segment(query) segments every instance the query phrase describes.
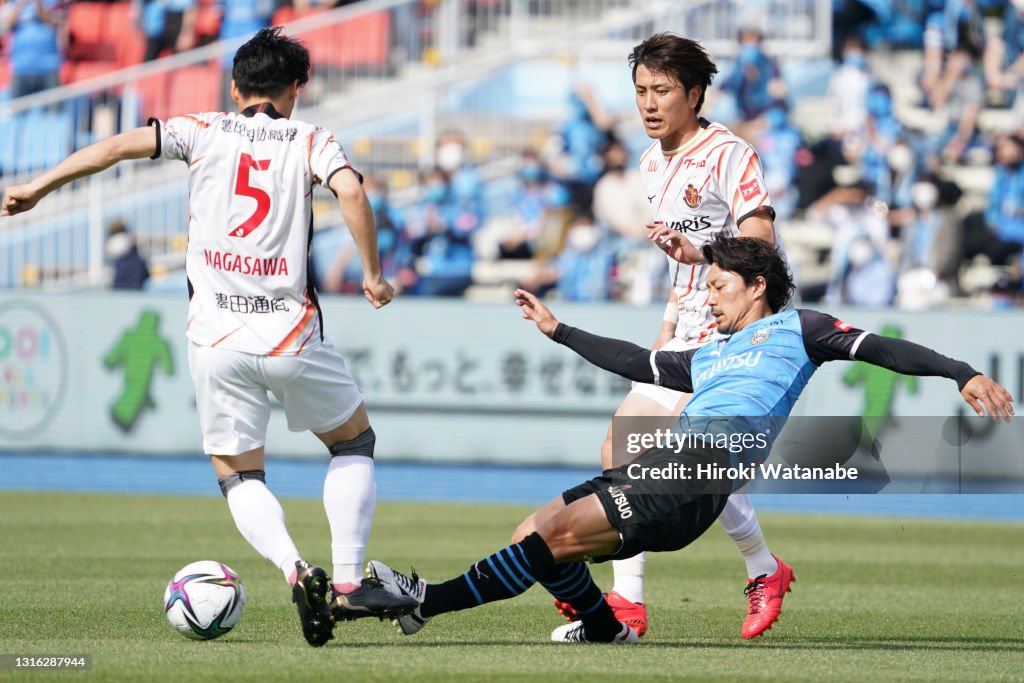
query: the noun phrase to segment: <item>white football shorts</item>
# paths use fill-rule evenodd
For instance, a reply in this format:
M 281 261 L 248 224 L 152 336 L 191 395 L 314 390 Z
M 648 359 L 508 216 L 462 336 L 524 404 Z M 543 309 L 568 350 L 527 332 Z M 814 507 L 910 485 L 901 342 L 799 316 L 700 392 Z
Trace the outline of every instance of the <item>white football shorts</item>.
M 334 345 L 327 338 L 313 349 L 297 355 L 265 356 L 189 343 L 188 357 L 203 438 L 204 452 L 210 455 L 238 455 L 264 445 L 271 407 L 268 391 L 283 405 L 289 429 L 295 431 L 327 432 L 348 420 L 363 401 L 362 393 Z
M 642 395 L 655 401 L 669 411 L 673 411 L 681 398 L 686 395 L 682 392 L 652 384 L 633 382 L 630 394 Z M 684 351 L 698 347 L 708 342 L 698 343 L 684 340 L 678 337 L 674 337 L 658 350 L 663 351 Z M 717 338 L 712 335 L 712 339 Z

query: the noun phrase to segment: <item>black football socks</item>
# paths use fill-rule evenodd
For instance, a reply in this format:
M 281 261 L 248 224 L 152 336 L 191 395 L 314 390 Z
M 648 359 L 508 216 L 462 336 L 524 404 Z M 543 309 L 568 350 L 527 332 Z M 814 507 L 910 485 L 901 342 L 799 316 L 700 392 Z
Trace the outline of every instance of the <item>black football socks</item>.
M 622 628 L 604 599 L 585 564 L 581 562 L 556 564 L 549 548 L 539 534 L 533 533 L 518 543 L 510 545 L 476 563 L 463 575 L 440 584 L 427 585 L 420 612 L 423 617 L 430 617 L 447 612 L 457 611 L 488 603 L 515 597 L 525 592 L 534 583 L 539 582 L 557 599 L 571 604 L 583 622 L 587 639 L 592 642 L 612 641 Z

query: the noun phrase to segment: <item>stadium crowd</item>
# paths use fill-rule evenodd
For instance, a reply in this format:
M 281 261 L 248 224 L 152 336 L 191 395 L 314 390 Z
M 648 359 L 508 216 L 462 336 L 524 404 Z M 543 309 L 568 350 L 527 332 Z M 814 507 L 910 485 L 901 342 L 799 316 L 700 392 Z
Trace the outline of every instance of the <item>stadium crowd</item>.
M 1019 303 L 1024 222 L 1024 2 L 958 0 L 917 3 L 861 3 L 851 0 L 835 4 L 835 61 L 830 80 L 828 130 L 815 138 L 806 134 L 794 118 L 795 104 L 786 90 L 782 66 L 762 49 L 762 31 L 755 24 L 739 27 L 737 60 L 724 66 L 716 84 L 718 101 L 704 111 L 753 142 L 760 154 L 781 227 L 798 220 L 831 234 L 827 279 L 800 282 L 803 300 L 855 305 L 918 308 L 943 305 L 953 298 L 982 293 L 994 308 Z M 647 140 L 622 139 L 623 122 L 607 114 L 584 83 L 570 97 L 569 116 L 543 149 L 524 151 L 516 184 L 508 189 L 502 212 L 488 212 L 480 179 L 466 165 L 466 144 L 456 132 L 438 145 L 438 166 L 422 174 L 423 197 L 402 211 L 388 204 L 385 188 L 373 184 L 381 225 L 388 225 L 391 274 L 411 293 L 460 295 L 472 284 L 474 262 L 533 258 L 537 268 L 518 279 L 523 286 L 574 301 L 626 299 L 643 304 L 664 297 L 663 259 L 647 247 L 640 219 L 647 211 L 634 165 Z M 921 128 L 902 119 L 885 75 L 872 70 L 872 57 L 897 51 L 920 57 L 915 108 L 928 112 L 939 124 Z M 355 291 L 359 281 L 357 265 L 342 255 L 323 284 L 328 291 Z M 991 166 L 994 172 L 989 190 L 973 196 L 957 183 L 958 175 Z M 981 129 L 979 119 L 985 110 L 1003 113 L 1001 130 Z
M 833 54 L 826 131 L 800 117 L 799 99 L 786 90 L 785 65 L 764 51 L 764 23 L 751 22 L 738 26 L 736 58 L 719 60 L 720 73 L 702 115 L 730 126 L 758 149 L 784 239 L 788 224 L 799 223 L 829 234 L 827 249 L 818 249 L 827 277 L 795 270 L 802 298 L 854 305 L 919 307 L 942 306 L 954 298 L 981 294 L 994 308 L 1021 304 L 1021 260 L 1024 237 L 1024 0 L 833 0 Z M 415 198 L 394 201 L 385 178 L 367 177 L 366 188 L 376 214 L 385 273 L 405 294 L 460 297 L 480 281 L 481 265 L 496 264 L 518 285 L 574 301 L 623 299 L 642 304 L 665 297 L 664 257 L 649 248 L 643 228 L 648 212 L 635 163 L 648 142 L 632 123 L 633 112 L 610 114 L 586 83 L 578 83 L 567 103 L 568 115 L 543 147 L 522 150 L 515 177 L 484 181 L 465 134 L 449 129 L 437 138 L 435 166 L 421 170 Z M 249 33 L 283 16 L 294 17 L 319 9 L 315 0 L 275 3 L 270 0 L 135 0 L 130 13 L 145 35 L 135 60 L 150 59 L 215 40 Z M 80 56 L 74 43 L 67 45 L 66 4 L 58 0 L 0 0 L 0 29 L 10 67 L 8 98 L 55 86 L 70 73 L 61 56 Z M 353 246 L 340 226 L 318 232 L 313 253 L 319 285 L 326 292 L 357 292 L 361 276 Z M 894 54 L 912 57 L 917 69 L 909 110 L 927 115 L 908 118 L 907 88 L 876 68 Z M 423 3 L 411 16 L 394 16 L 395 45 L 418 51 L 422 16 L 432 3 Z M 980 170 L 992 179 L 989 187 L 964 187 L 959 180 Z M 985 113 L 995 113 L 999 126 L 981 125 Z

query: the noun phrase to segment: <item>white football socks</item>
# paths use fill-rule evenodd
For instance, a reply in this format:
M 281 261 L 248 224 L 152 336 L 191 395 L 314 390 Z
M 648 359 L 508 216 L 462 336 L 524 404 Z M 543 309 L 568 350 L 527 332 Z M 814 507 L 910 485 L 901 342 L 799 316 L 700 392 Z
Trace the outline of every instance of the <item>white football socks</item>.
M 613 591 L 621 595 L 628 600 L 637 603 L 643 603 L 643 589 L 646 558 L 646 553 L 642 552 L 635 556 L 622 560 L 612 561 L 614 580 Z
M 768 549 L 755 512 L 746 493 L 732 493 L 718 520 L 727 533 L 731 536 L 744 558 L 750 580 L 762 575 L 771 576 L 778 570 L 778 563 Z
M 248 479 L 230 489 L 226 496 L 229 509 L 239 531 L 255 550 L 281 570 L 286 580 L 290 579 L 295 570 L 295 563 L 301 558 L 286 528 L 284 511 L 279 502 L 262 481 L 252 479 Z
M 345 455 L 332 458 L 324 482 L 323 503 L 330 526 L 332 539 L 333 582 L 337 585 L 349 583 L 358 584 L 362 578 L 366 543 L 369 536 L 374 512 L 376 496 L 376 485 L 374 479 L 374 460 L 369 456 Z

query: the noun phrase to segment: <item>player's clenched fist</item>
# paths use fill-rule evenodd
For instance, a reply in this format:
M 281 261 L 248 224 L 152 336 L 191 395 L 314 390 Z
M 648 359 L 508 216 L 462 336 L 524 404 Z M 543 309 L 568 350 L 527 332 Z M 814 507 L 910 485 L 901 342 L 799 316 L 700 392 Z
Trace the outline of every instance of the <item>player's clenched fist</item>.
M 550 338 L 554 335 L 558 322 L 548 308 L 542 304 L 536 296 L 524 289 L 515 289 L 516 304 L 522 308 L 523 318 L 534 321 L 540 331 Z
M 2 205 L 0 205 L 0 215 L 10 216 L 30 210 L 37 204 L 40 198 L 32 189 L 28 184 L 10 186 L 4 190 Z
M 382 278 L 366 278 L 363 282 L 363 288 L 364 294 L 367 299 L 374 307 L 379 309 L 390 302 L 394 296 L 394 290 L 391 284 Z

